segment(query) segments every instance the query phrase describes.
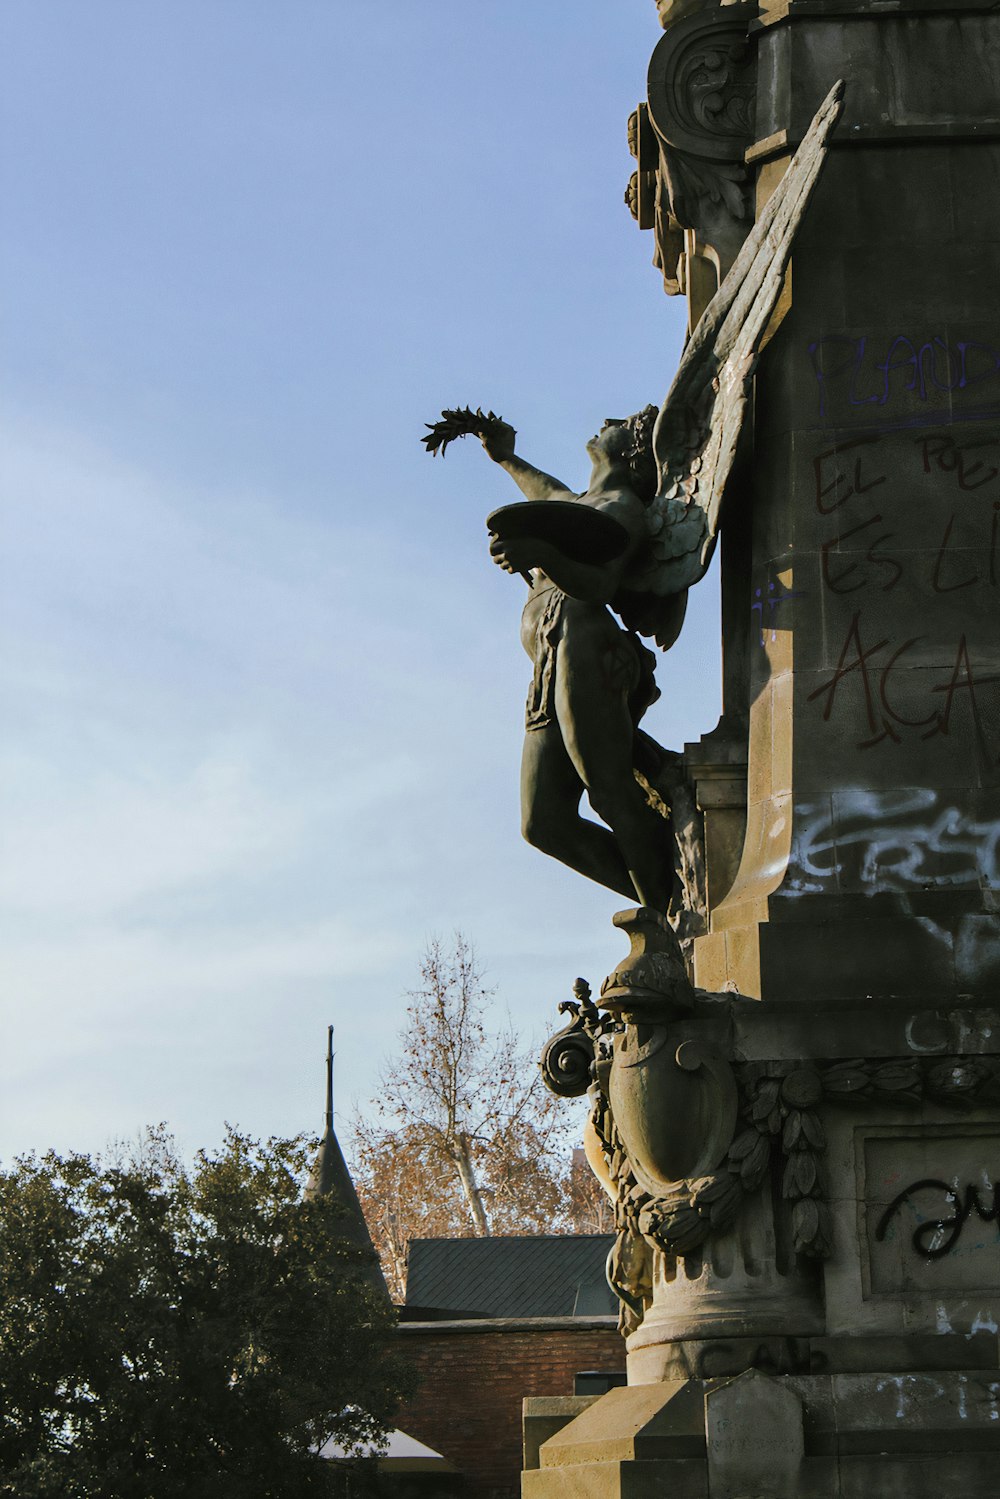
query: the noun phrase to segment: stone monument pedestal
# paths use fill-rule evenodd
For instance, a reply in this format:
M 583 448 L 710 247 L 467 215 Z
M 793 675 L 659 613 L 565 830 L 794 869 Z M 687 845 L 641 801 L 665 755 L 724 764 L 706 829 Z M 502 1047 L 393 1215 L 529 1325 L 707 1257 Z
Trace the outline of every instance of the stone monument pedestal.
M 688 1038 L 698 1030 L 739 1079 L 741 1118 L 754 1119 L 771 1154 L 763 1186 L 746 1195 L 733 1221 L 690 1254 L 673 1256 L 655 1249 L 641 1320 L 626 1339 L 629 1385 L 578 1409 L 564 1401 L 564 1426 L 537 1448 L 537 1466 L 524 1474 L 524 1497 L 666 1493 L 708 1499 L 936 1499 L 952 1484 L 978 1499 L 996 1494 L 1000 1444 L 1000 1209 L 992 1160 L 1000 1130 L 1000 1012 L 985 1008 L 945 1012 L 904 1007 L 772 1008 L 748 1000 L 697 995 L 692 1017 L 665 1027 Z M 806 1242 L 815 1217 L 820 1232 Z
M 523 1474 L 523 1499 L 642 1499 L 661 1494 L 672 1499 L 923 1499 L 956 1492 L 984 1497 L 996 1493 L 996 1443 L 991 1414 L 997 1407 L 996 1349 L 979 1338 L 959 1366 L 900 1373 L 861 1373 L 773 1376 L 750 1371 L 730 1379 L 692 1379 L 610 1391 L 539 1447 L 539 1467 Z M 525 1401 L 525 1422 L 530 1425 L 534 1401 Z M 990 1368 L 977 1367 L 977 1360 L 993 1356 Z M 941 1350 L 950 1359 L 959 1349 Z
M 668 291 L 687 286 L 693 320 L 777 187 L 819 101 L 844 78 L 844 106 L 757 366 L 752 425 L 727 489 L 722 567 L 725 713 L 687 765 L 706 824 L 707 929 L 693 941 L 693 998 L 660 1012 L 616 998 L 613 1024 L 588 1020 L 596 1049 L 593 1131 L 615 1193 L 619 1238 L 609 1274 L 624 1303 L 629 1385 L 567 1416 L 524 1476 L 524 1498 L 664 1493 L 675 1499 L 941 1499 L 992 1499 L 1000 1489 L 1000 1166 L 1000 119 L 1000 11 L 978 0 L 764 0 L 762 7 L 660 2 L 664 36 L 654 53 L 648 102 L 635 116 L 635 213 L 653 231 Z

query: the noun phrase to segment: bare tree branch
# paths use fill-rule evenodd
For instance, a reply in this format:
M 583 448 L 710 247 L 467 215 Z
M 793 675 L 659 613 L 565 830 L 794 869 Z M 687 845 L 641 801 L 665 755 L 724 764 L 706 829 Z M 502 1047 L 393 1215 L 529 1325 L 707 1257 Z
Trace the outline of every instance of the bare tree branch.
M 420 985 L 412 992 L 397 1052 L 382 1068 L 380 1097 L 373 1102 L 382 1125 L 355 1120 L 352 1151 L 359 1193 L 393 1293 L 403 1296 L 406 1246 L 412 1237 L 569 1232 L 593 1221 L 601 1206 L 575 1187 L 570 1160 L 584 1120 L 542 1086 L 535 1049 L 523 1043 L 508 1020 L 497 1029 L 487 1023 L 496 990 L 487 986 L 472 944 L 458 932 L 450 946 L 432 940 L 420 961 Z

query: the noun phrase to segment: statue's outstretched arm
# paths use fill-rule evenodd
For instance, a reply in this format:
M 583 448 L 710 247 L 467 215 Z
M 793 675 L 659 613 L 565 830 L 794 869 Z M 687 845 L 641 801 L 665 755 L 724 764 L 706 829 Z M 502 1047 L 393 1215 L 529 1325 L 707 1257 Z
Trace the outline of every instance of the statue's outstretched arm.
M 513 454 L 510 458 L 494 460 L 509 474 L 528 500 L 537 501 L 564 498 L 577 498 L 576 492 L 569 489 L 565 484 Z
M 515 454 L 515 429 L 507 423 L 499 421 L 481 437 L 484 448 L 490 457 L 509 474 L 528 500 L 539 501 L 577 496 L 567 486 L 550 475 L 538 469 Z
M 566 485 L 516 456 L 514 449 L 516 430 L 491 411 L 484 414 L 482 410 L 466 407 L 443 410 L 440 421 L 430 424 L 422 439 L 429 453 L 443 456 L 449 444 L 457 438 L 472 435 L 479 436 L 488 455 L 509 473 L 528 500 L 536 501 L 578 497 Z

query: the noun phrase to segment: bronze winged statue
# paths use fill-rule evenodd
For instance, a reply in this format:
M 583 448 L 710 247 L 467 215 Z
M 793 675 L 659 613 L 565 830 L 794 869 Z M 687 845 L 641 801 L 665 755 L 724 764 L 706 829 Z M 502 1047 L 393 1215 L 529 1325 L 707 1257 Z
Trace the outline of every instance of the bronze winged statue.
M 840 112 L 843 85 L 838 83 L 828 96 L 684 350 L 675 379 L 658 413 L 652 406 L 626 419 L 609 419 L 586 446 L 593 466 L 588 488 L 580 494 L 515 454 L 515 429 L 494 414 L 465 408 L 445 412 L 422 439 L 434 454 L 460 435 L 478 435 L 490 457 L 508 472 L 526 498 L 489 516 L 490 555 L 505 571 L 524 574 L 531 588 L 522 619 L 521 640 L 533 663 L 521 773 L 522 830 L 530 843 L 583 874 L 660 914 L 678 906 L 678 885 L 670 842 L 635 773 L 645 737 L 637 729 L 642 715 L 658 695 L 653 676 L 654 655 L 638 637 L 651 637 L 664 651 L 674 643 L 682 626 L 688 590 L 706 574 L 716 542 L 721 511 L 765 331 L 777 303 L 793 240 L 825 157 L 827 141 Z M 604 826 L 580 814 L 584 792 Z

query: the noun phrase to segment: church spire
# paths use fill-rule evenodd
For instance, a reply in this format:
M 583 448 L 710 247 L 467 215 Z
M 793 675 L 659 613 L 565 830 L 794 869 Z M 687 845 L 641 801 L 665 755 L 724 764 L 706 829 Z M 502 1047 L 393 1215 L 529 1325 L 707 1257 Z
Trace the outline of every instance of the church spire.
M 323 1136 L 305 1190 L 305 1198 L 309 1200 L 322 1196 L 335 1196 L 344 1210 L 341 1228 L 342 1236 L 356 1246 L 370 1252 L 373 1263 L 372 1276 L 385 1288 L 378 1260 L 356 1190 L 337 1138 L 334 1126 L 333 1095 L 334 1027 L 329 1025 L 326 1064 L 326 1104 Z
M 328 1028 L 326 1109 L 325 1118 L 325 1132 L 331 1132 L 333 1128 L 333 1071 L 334 1055 L 333 1047 L 334 1027 L 331 1023 Z

